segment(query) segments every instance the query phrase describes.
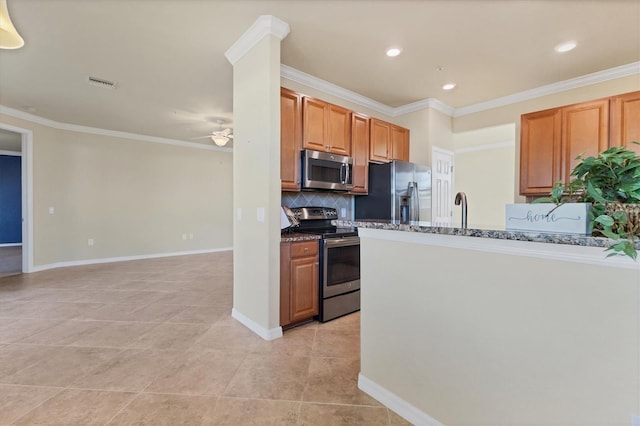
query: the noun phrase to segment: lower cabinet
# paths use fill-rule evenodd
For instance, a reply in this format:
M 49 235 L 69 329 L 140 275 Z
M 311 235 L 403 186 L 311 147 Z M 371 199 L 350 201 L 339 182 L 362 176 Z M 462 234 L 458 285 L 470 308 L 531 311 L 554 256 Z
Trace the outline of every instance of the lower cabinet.
M 319 313 L 319 273 L 318 240 L 311 241 L 287 242 L 281 243 L 280 277 L 280 326 L 286 326 L 312 318 Z

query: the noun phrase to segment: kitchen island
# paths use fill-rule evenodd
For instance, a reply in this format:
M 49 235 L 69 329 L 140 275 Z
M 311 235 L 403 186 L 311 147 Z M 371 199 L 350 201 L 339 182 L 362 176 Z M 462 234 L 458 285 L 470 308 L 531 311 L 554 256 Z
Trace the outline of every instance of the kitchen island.
M 359 387 L 415 424 L 475 425 L 558 424 L 632 425 L 632 416 L 640 414 L 640 264 L 624 257 L 605 258 L 606 239 L 581 236 L 428 227 L 423 224 L 402 224 L 380 221 L 346 221 L 337 224 L 358 226 L 361 243 L 361 367 Z

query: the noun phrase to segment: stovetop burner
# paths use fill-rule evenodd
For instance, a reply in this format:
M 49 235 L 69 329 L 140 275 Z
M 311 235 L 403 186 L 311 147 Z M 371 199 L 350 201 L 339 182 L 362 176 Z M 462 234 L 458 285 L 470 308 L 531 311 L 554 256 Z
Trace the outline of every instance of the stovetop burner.
M 299 221 L 299 225 L 296 229 L 297 232 L 311 234 L 320 235 L 324 238 L 340 238 L 354 236 L 358 236 L 357 228 L 351 227 L 337 227 L 331 224 L 331 221 L 338 219 L 337 209 L 325 207 L 297 207 L 291 209 L 294 214 Z

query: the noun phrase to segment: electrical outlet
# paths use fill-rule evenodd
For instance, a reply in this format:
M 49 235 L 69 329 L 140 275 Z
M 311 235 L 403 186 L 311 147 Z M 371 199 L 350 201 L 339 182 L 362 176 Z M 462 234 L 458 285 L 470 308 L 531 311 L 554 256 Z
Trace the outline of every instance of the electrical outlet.
M 55 208 L 53 207 L 49 207 L 49 214 L 51 215 L 55 214 Z
M 264 222 L 265 220 L 265 209 L 263 208 L 257 208 L 257 221 L 260 222 Z
M 239 208 L 237 208 L 237 221 L 241 221 L 242 219 L 242 210 L 239 206 Z
M 88 239 L 88 246 L 94 246 L 94 240 L 95 239 L 92 238 Z

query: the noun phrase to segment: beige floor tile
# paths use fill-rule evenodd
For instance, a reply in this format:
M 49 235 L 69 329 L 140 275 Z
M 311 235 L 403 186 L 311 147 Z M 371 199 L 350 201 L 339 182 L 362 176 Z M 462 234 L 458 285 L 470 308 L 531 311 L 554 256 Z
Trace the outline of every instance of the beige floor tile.
M 204 426 L 272 426 L 289 425 L 294 426 L 298 424 L 298 414 L 300 410 L 300 402 L 268 400 L 220 398 L 217 403 L 213 412 L 209 418 L 205 418 L 202 424 Z
M 52 397 L 16 422 L 15 425 L 75 425 L 80 426 L 103 425 L 116 415 L 126 404 L 134 398 L 136 394 L 132 393 L 74 390 L 65 390 Z
M 334 330 L 329 330 L 319 327 L 317 330 L 312 351 L 312 356 L 325 357 L 343 357 L 360 358 L 360 337 L 359 332 L 338 329 Z
M 391 426 L 410 426 L 413 424 L 402 417 L 391 410 L 388 410 L 389 415 L 390 423 Z
M 249 354 L 238 369 L 223 395 L 229 397 L 273 399 L 277 399 L 297 401 L 301 400 L 307 378 L 310 358 L 306 357 L 294 357 L 283 355 L 271 355 Z
M 360 368 L 360 364 L 359 359 L 349 358 L 312 358 L 310 363 L 308 380 L 305 386 L 303 396 L 303 400 L 307 402 L 317 402 L 347 404 L 366 405 L 378 406 L 380 404 L 357 387 L 357 379 Z
M 316 426 L 361 425 L 365 426 L 384 425 L 389 425 L 389 419 L 387 409 L 383 407 L 373 407 L 346 405 L 316 404 L 312 403 L 302 403 L 299 420 L 298 424 L 302 426 Z
M 0 385 L 0 424 L 7 425 L 12 423 L 23 416 L 36 407 L 63 390 L 62 388 L 52 388 L 9 385 Z
M 29 367 L 46 358 L 53 348 L 44 346 L 28 345 L 14 344 L 0 345 L 0 383 L 7 376 L 14 374 L 20 370 Z
M 82 338 L 91 336 L 103 326 L 100 322 L 90 321 L 65 320 L 51 327 L 18 341 L 20 343 L 26 343 L 44 345 L 68 345 L 77 340 Z
M 119 353 L 94 369 L 78 377 L 69 386 L 75 388 L 117 391 L 130 391 L 139 392 L 143 390 L 157 377 L 165 371 L 173 363 L 182 358 L 181 353 L 170 351 L 128 349 Z
M 128 304 L 106 304 L 102 307 L 98 309 L 84 312 L 82 316 L 75 317 L 76 319 L 87 320 L 122 321 L 127 320 L 129 314 L 141 308 L 140 305 L 135 303 L 130 303 Z
M 176 315 L 167 320 L 167 322 L 176 323 L 192 323 L 213 324 L 217 322 L 221 319 L 230 316 L 231 309 L 214 307 L 212 306 L 187 306 Z
M 209 330 L 198 339 L 194 345 L 194 349 L 207 350 L 228 350 L 249 351 L 263 340 L 254 333 L 229 316 L 228 318 L 224 318 L 212 325 Z
M 336 319 L 329 321 L 325 323 L 319 323 L 319 328 L 325 330 L 339 330 L 357 332 L 360 330 L 360 312 L 358 311 Z
M 34 335 L 40 332 L 51 328 L 61 323 L 63 320 L 33 319 L 14 319 L 16 321 L 6 322 L 3 319 L 0 323 L 0 343 L 10 343 L 18 341 Z
M 226 388 L 244 359 L 246 354 L 241 352 L 206 351 L 208 352 L 188 352 L 180 356 L 179 360 L 169 367 L 163 370 L 162 374 L 155 379 L 144 392 L 201 395 L 211 395 L 220 396 Z
M 142 347 L 158 349 L 175 350 L 185 350 L 193 346 L 197 339 L 206 333 L 210 326 L 205 324 L 176 324 L 162 323 L 157 325 L 147 333 L 139 338 L 135 347 Z
M 125 318 L 125 320 L 134 321 L 165 322 L 166 322 L 178 315 L 184 311 L 189 309 L 191 307 L 187 307 L 180 305 L 172 305 L 153 303 L 142 307 L 128 314 Z
M 253 353 L 276 354 L 296 356 L 310 356 L 311 354 L 316 332 L 316 328 L 295 328 L 284 333 L 282 338 L 269 341 L 262 340 L 255 345 L 252 350 Z
M 82 316 L 86 311 L 95 310 L 105 305 L 101 303 L 86 303 L 64 302 L 14 302 L 8 307 L 6 312 L 0 314 L 8 317 L 29 318 L 64 319 L 71 319 Z
M 70 347 L 55 347 L 50 349 L 49 354 L 38 362 L 2 379 L 6 384 L 15 384 L 49 386 L 67 386 L 79 377 L 91 371 L 116 356 L 121 351 L 118 349 L 105 349 Z
M 208 396 L 193 396 L 150 394 L 141 394 L 119 413 L 109 424 L 114 426 L 139 425 L 160 426 L 164 425 L 171 426 L 183 425 L 187 426 L 200 425 L 207 418 L 211 417 L 211 413 L 215 408 L 217 398 Z
M 140 339 L 158 325 L 153 323 L 104 321 L 85 321 L 94 325 L 90 333 L 86 333 L 79 335 L 77 339 L 73 340 L 70 344 L 74 346 L 95 347 L 108 347 L 131 348 L 145 346 L 140 343 Z

